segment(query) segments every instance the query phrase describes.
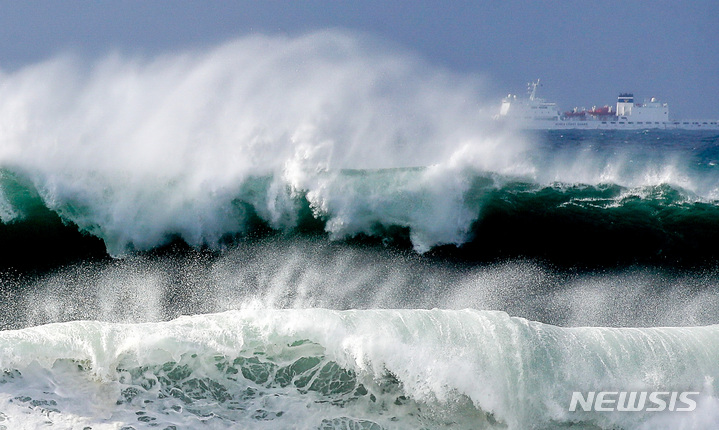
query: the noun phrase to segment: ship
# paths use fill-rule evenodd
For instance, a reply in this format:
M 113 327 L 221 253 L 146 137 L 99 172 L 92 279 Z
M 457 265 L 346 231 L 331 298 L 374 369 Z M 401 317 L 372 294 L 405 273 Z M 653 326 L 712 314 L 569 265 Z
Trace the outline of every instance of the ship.
M 528 97 L 519 99 L 516 95 L 509 95 L 503 99 L 499 112 L 493 119 L 511 126 L 529 130 L 569 130 L 573 129 L 624 130 L 662 129 L 677 130 L 719 130 L 719 119 L 711 120 L 670 120 L 668 104 L 652 98 L 637 104 L 632 93 L 622 93 L 618 96 L 616 106 L 595 106 L 590 109 L 575 109 L 561 113 L 556 104 L 536 96 L 540 80 L 528 83 Z

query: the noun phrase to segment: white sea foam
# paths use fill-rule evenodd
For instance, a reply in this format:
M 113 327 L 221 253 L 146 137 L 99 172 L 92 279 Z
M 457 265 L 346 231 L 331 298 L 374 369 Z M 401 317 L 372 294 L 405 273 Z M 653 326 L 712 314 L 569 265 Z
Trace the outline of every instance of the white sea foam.
M 0 409 L 11 428 L 29 428 L 46 420 L 61 426 L 89 425 L 95 428 L 117 428 L 124 423 L 139 428 L 172 425 L 189 428 L 204 420 L 210 429 L 242 424 L 248 428 L 314 427 L 341 428 L 350 421 L 364 420 L 375 428 L 412 428 L 451 425 L 455 428 L 506 426 L 512 429 L 567 425 L 612 427 L 684 428 L 718 421 L 712 382 L 719 374 L 718 327 L 625 329 L 589 328 L 560 328 L 507 316 L 501 312 L 420 310 L 351 311 L 259 309 L 182 318 L 168 323 L 117 325 L 95 322 L 73 322 L 0 333 L 0 361 L 5 371 L 0 389 Z M 568 412 L 572 392 L 610 390 L 688 390 L 700 392 L 696 412 L 628 413 Z M 281 382 L 294 363 L 293 383 Z
M 17 219 L 20 215 L 10 203 L 7 199 L 1 187 L 0 189 L 0 222 L 4 223 L 8 223 L 12 221 Z

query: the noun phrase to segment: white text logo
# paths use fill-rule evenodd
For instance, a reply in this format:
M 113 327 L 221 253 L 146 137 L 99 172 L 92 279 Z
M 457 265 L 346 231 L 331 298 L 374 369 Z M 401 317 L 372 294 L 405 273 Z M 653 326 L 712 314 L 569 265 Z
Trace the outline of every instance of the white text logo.
M 626 412 L 636 412 L 640 411 L 653 412 L 667 411 L 686 412 L 696 410 L 696 401 L 690 396 L 697 396 L 700 392 L 637 392 L 615 391 L 591 391 L 585 394 L 581 392 L 573 392 L 568 411 L 575 412 L 578 406 L 583 411 L 611 412 L 615 411 Z

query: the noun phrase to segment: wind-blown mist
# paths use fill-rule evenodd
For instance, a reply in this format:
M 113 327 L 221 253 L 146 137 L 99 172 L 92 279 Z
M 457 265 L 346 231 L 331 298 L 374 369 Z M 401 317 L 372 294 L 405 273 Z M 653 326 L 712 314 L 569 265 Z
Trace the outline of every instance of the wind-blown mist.
M 468 184 L 437 171 L 470 166 L 513 173 L 519 168 L 512 157 L 519 141 L 487 134 L 478 103 L 479 82 L 433 68 L 412 56 L 387 50 L 376 43 L 338 32 L 323 32 L 297 38 L 254 36 L 225 44 L 205 52 L 193 51 L 146 59 L 116 55 L 91 63 L 63 57 L 3 75 L 0 93 L 0 165 L 28 176 L 49 208 L 103 239 L 114 254 L 157 246 L 165 235 L 176 234 L 192 245 L 216 245 L 223 234 L 241 232 L 245 226 L 236 201 L 250 203 L 262 219 L 278 230 L 294 226 L 294 194 L 306 191 L 314 209 L 334 219 L 328 228 L 342 236 L 346 202 L 337 201 L 336 195 L 348 193 L 333 186 L 333 173 L 339 169 L 370 169 L 415 166 L 441 166 L 421 174 L 411 186 L 457 201 Z M 466 225 L 439 226 L 450 233 L 447 239 L 431 237 L 423 247 L 460 240 Z M 270 179 L 259 195 L 247 187 L 247 180 L 259 177 Z M 13 210 L 5 204 L 0 214 L 10 220 Z M 420 235 L 424 226 L 407 218 Z
M 102 240 L 113 256 L 158 247 L 178 237 L 192 246 L 218 248 L 259 223 L 273 230 L 292 231 L 310 219 L 335 240 L 364 235 L 381 237 L 398 228 L 417 251 L 424 252 L 441 245 L 488 239 L 488 235 L 505 227 L 477 232 L 477 225 L 491 212 L 486 201 L 506 202 L 533 192 L 539 199 L 547 192 L 560 195 L 559 210 L 575 204 L 612 209 L 635 199 L 663 204 L 664 184 L 675 197 L 668 206 L 711 202 L 718 197 L 716 168 L 699 166 L 683 151 L 646 151 L 653 136 L 638 136 L 643 142 L 606 141 L 604 135 L 575 144 L 543 146 L 541 138 L 498 129 L 490 120 L 495 102 L 484 99 L 484 88 L 476 78 L 455 74 L 365 37 L 336 31 L 326 31 L 293 38 L 261 36 L 246 37 L 208 50 L 172 53 L 152 59 L 114 55 L 95 61 L 61 57 L 0 76 L 0 221 L 7 225 L 30 217 L 31 208 L 43 207 Z M 566 192 L 587 185 L 595 191 L 591 196 Z M 661 224 L 662 220 L 649 219 L 647 229 Z
M 712 289 L 719 281 L 717 270 L 698 273 L 645 268 L 630 268 L 610 273 L 601 271 L 585 273 L 561 272 L 530 261 L 514 261 L 485 266 L 461 265 L 440 262 L 410 253 L 304 240 L 267 241 L 240 245 L 217 256 L 210 253 L 194 252 L 181 256 L 133 257 L 101 263 L 77 264 L 33 280 L 8 276 L 0 281 L 13 299 L 3 300 L 0 328 L 19 328 L 61 321 L 92 320 L 115 322 L 147 322 L 168 320 L 183 315 L 212 313 L 235 309 L 300 309 L 313 308 L 346 309 L 460 309 L 499 310 L 536 321 L 565 326 L 684 326 L 714 324 L 719 310 L 719 294 Z

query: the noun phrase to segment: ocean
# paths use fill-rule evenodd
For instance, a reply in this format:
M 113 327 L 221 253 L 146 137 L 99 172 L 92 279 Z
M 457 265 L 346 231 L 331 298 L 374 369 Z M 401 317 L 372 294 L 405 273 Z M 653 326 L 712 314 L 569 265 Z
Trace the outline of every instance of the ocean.
M 209 49 L 146 59 L 112 56 L 94 63 L 63 57 L 4 74 L 0 88 L 0 359 L 0 429 L 372 429 L 635 429 L 715 428 L 719 423 L 719 397 L 713 392 L 719 366 L 719 133 L 646 130 L 524 132 L 500 129 L 480 119 L 481 82 L 427 66 L 410 55 L 385 51 L 349 36 L 330 32 L 295 38 L 253 37 Z

